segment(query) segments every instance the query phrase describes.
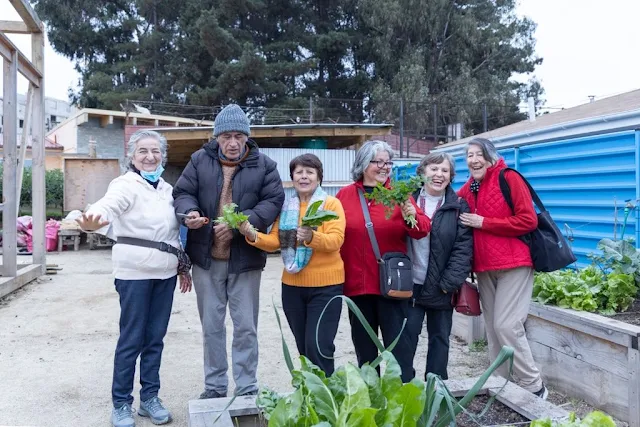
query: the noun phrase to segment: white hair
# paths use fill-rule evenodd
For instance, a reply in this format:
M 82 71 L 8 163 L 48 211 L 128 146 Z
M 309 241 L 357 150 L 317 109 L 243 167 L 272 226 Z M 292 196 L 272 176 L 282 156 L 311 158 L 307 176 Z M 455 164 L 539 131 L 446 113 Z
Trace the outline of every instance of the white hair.
M 378 140 L 367 141 L 356 153 L 354 163 L 351 169 L 352 181 L 358 181 L 363 178 L 365 169 L 369 166 L 370 162 L 374 159 L 377 153 L 381 151 L 386 151 L 389 155 L 389 160 L 393 159 L 394 153 L 389 144 L 384 141 Z
M 133 163 L 132 163 L 135 152 L 136 151 L 138 142 L 146 138 L 152 138 L 158 141 L 159 143 L 162 156 L 162 166 L 166 165 L 167 159 L 167 148 L 168 146 L 166 138 L 156 131 L 150 130 L 138 130 L 130 137 L 127 148 L 127 152 L 125 160 L 125 164 L 128 169 L 132 169 Z

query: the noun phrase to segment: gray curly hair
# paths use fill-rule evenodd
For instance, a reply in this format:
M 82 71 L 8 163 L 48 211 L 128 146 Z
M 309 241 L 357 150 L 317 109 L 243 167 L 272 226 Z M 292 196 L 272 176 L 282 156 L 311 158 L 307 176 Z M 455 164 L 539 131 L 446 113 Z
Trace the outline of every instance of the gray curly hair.
M 364 172 L 379 151 L 386 151 L 389 155 L 389 160 L 393 159 L 394 153 L 389 144 L 384 141 L 378 140 L 372 140 L 366 142 L 356 153 L 354 163 L 351 169 L 351 177 L 354 182 L 361 180 L 364 176 Z
M 166 138 L 156 131 L 150 130 L 140 130 L 132 134 L 129 140 L 127 148 L 127 152 L 125 160 L 125 164 L 128 169 L 132 169 L 133 165 L 132 161 L 139 141 L 146 138 L 152 138 L 158 141 L 159 143 L 162 156 L 162 166 L 166 165 L 167 159 L 167 148 L 168 146 Z

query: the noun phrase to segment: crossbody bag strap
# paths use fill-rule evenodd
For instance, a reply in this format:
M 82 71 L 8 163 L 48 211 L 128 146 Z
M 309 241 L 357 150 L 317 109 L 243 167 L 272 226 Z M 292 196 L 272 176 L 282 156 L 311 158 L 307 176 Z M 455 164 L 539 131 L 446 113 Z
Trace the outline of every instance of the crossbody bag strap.
M 117 243 L 143 247 L 156 249 L 161 251 L 170 253 L 179 257 L 179 250 L 171 245 L 164 242 L 159 242 L 136 238 L 128 237 L 117 237 Z
M 372 247 L 377 260 L 379 261 L 381 260 L 381 256 L 379 248 L 373 227 L 373 224 L 370 217 L 369 209 L 362 190 L 358 188 L 358 193 L 365 221 L 365 227 L 367 230 Z

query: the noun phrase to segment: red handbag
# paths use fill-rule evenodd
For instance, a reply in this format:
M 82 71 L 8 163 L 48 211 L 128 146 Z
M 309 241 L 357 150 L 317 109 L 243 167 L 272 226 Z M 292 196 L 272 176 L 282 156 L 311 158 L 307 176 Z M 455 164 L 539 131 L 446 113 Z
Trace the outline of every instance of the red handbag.
M 465 281 L 460 289 L 452 295 L 452 304 L 455 310 L 460 313 L 469 316 L 479 316 L 482 312 L 480 306 L 480 302 L 478 289 L 471 283 L 467 281 Z

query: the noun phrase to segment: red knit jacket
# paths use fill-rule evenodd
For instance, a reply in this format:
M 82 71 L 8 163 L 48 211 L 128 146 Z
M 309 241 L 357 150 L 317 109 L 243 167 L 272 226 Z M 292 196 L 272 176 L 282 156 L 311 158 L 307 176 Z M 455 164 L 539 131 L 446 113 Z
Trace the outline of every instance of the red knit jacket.
M 484 217 L 482 229 L 474 229 L 474 243 L 473 268 L 474 272 L 480 272 L 533 266 L 529 247 L 517 238 L 534 230 L 537 226 L 537 217 L 529 189 L 521 178 L 517 174 L 507 171 L 504 176 L 510 188 L 515 214 L 510 208 L 503 196 L 499 183 L 499 172 L 507 166 L 502 158 L 497 163 L 488 169 L 484 178 L 481 182 L 477 195 L 470 191 L 471 178 L 457 193 L 467 201 L 472 212 Z
M 344 243 L 341 248 L 341 254 L 345 267 L 345 282 L 343 290 L 345 296 L 355 296 L 369 294 L 380 295 L 378 266 L 366 228 L 358 192 L 358 188 L 365 190 L 361 180 L 340 190 L 336 196 L 342 204 L 345 212 L 346 224 Z M 431 225 L 428 217 L 416 206 L 415 201 L 411 199 L 417 211 L 416 219 L 418 223 L 416 228 L 411 228 L 404 221 L 400 208 L 396 207 L 391 218 L 387 220 L 385 216 L 384 205 L 375 203 L 369 203 L 369 211 L 380 250 L 382 255 L 388 252 L 407 252 L 406 241 L 407 235 L 415 239 L 425 238 L 430 231 Z M 385 186 L 390 186 L 388 181 Z

